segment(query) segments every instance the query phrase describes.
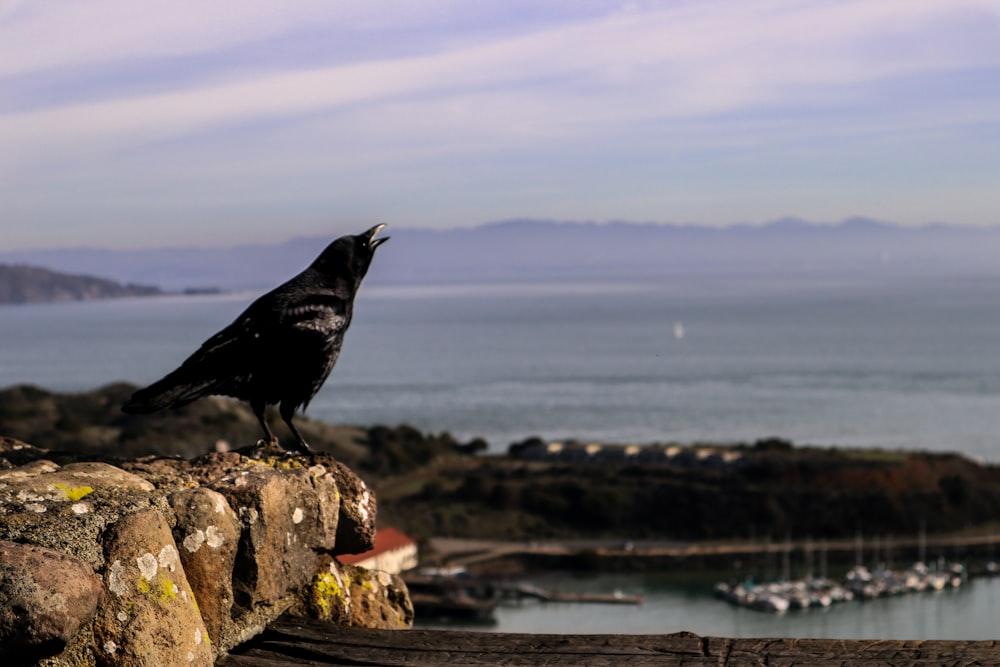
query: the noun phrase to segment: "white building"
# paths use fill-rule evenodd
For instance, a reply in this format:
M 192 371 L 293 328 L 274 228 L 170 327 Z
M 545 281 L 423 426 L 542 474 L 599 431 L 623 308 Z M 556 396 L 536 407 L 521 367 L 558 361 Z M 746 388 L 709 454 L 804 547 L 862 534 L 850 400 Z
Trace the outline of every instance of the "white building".
M 377 530 L 373 550 L 358 554 L 338 555 L 337 560 L 342 563 L 360 566 L 368 569 L 385 571 L 391 574 L 398 574 L 403 571 L 416 567 L 418 563 L 418 553 L 416 541 L 394 528 L 388 527 Z

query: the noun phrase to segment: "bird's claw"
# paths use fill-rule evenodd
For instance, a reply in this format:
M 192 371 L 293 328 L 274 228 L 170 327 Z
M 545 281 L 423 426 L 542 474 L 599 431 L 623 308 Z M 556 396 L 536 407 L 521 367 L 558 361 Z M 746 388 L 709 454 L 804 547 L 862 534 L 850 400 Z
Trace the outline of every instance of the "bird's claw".
M 252 458 L 261 458 L 266 453 L 271 450 L 285 451 L 281 446 L 278 438 L 273 436 L 269 439 L 261 438 L 257 440 L 252 450 Z

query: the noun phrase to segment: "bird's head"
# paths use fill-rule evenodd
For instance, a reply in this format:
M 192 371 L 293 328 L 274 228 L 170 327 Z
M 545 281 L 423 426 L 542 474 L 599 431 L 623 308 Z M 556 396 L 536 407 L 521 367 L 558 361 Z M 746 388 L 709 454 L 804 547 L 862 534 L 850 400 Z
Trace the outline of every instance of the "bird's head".
M 349 278 L 353 278 L 355 290 L 366 274 L 377 247 L 389 239 L 389 237 L 377 238 L 378 233 L 387 225 L 379 224 L 360 234 L 343 236 L 332 242 L 317 259 L 313 266 L 325 275 L 333 277 L 349 277 L 344 275 L 350 273 Z

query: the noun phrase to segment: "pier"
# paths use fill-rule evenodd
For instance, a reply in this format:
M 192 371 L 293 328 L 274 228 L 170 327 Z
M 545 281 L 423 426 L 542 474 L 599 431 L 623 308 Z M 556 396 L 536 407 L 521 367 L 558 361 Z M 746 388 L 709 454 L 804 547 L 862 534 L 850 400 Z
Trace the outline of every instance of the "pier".
M 595 603 L 602 604 L 628 604 L 635 605 L 642 604 L 644 600 L 643 596 L 625 594 L 621 592 L 605 593 L 567 592 L 552 591 L 529 584 L 500 584 L 499 589 L 503 597 L 520 599 L 534 599 L 545 602 Z
M 421 617 L 436 618 L 460 618 L 478 620 L 489 620 L 501 600 L 535 600 L 545 603 L 584 603 L 638 605 L 645 601 L 642 595 L 631 595 L 618 591 L 607 593 L 553 591 L 531 584 L 455 575 L 430 575 L 414 573 L 404 576 L 416 613 Z

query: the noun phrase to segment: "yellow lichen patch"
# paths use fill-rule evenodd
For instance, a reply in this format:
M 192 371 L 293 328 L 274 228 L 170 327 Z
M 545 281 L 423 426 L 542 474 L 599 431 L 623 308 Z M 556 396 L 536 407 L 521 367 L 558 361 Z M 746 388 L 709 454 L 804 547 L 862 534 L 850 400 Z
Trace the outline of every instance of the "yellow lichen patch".
M 177 588 L 175 584 L 168 579 L 164 578 L 160 580 L 159 584 L 160 602 L 166 602 L 176 600 L 177 596 Z
M 282 456 L 269 455 L 258 459 L 251 459 L 246 461 L 252 465 L 269 467 L 277 470 L 286 471 L 305 467 L 301 462 L 294 458 Z
M 52 485 L 63 492 L 69 501 L 76 502 L 94 491 L 93 487 L 85 486 L 71 488 L 64 484 L 56 483 Z
M 196 598 L 193 591 L 188 587 L 188 592 L 193 606 L 199 617 L 201 616 L 201 612 Z
M 148 594 L 151 589 L 149 580 L 141 576 L 137 585 L 138 591 L 144 594 Z
M 318 617 L 325 620 L 330 619 L 335 599 L 342 600 L 346 608 L 346 600 L 343 600 L 344 592 L 334 575 L 328 572 L 316 574 L 312 582 L 310 598 Z
M 266 460 L 266 464 L 275 469 L 284 471 L 303 468 L 303 464 L 294 458 L 276 457 L 270 457 Z

